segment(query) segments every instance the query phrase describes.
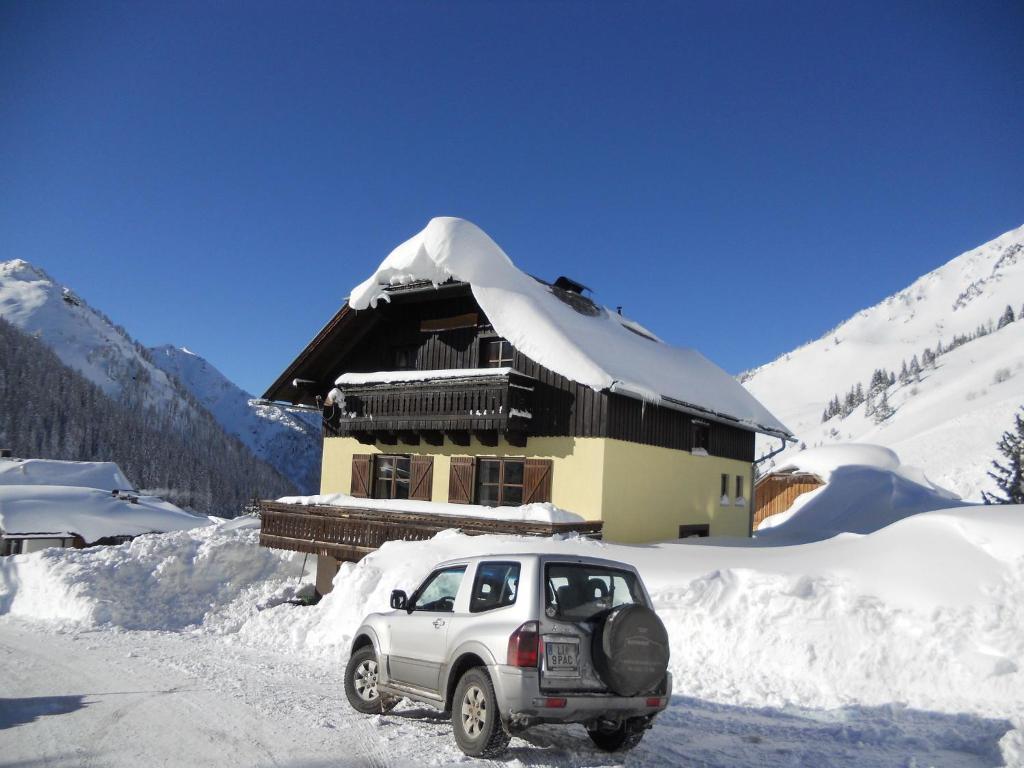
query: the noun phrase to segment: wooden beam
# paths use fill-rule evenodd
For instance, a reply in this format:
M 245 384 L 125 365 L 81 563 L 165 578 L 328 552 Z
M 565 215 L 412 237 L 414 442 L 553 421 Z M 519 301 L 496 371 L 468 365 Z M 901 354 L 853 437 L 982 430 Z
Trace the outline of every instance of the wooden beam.
M 420 435 L 413 431 L 401 431 L 397 433 L 399 442 L 405 445 L 414 446 L 418 446 L 420 443 Z
M 527 446 L 527 433 L 520 431 L 510 431 L 505 434 L 506 440 L 511 446 L 523 448 Z
M 437 447 L 443 446 L 444 442 L 444 432 L 433 430 L 422 430 L 418 433 L 426 444 Z
M 496 447 L 498 444 L 498 432 L 495 430 L 478 430 L 473 432 L 473 434 L 482 445 L 489 447 Z
M 451 430 L 446 433 L 450 441 L 455 445 L 463 447 L 468 447 L 470 444 L 470 434 L 468 431 L 456 430 Z
M 466 328 L 476 327 L 478 320 L 478 314 L 475 312 L 444 318 L 430 319 L 425 319 L 421 321 L 420 328 L 421 332 L 433 332 Z

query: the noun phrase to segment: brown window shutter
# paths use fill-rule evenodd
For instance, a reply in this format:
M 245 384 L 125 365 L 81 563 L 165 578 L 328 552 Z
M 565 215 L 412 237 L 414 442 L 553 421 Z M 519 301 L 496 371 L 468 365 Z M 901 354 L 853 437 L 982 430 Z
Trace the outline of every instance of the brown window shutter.
M 551 459 L 525 459 L 524 464 L 524 479 L 523 500 L 524 504 L 544 502 L 551 502 L 553 463 Z
M 449 503 L 468 504 L 472 502 L 474 494 L 475 457 L 455 456 L 451 458 L 451 465 L 449 483 Z
M 412 455 L 410 459 L 410 482 L 409 499 L 429 501 L 432 499 L 432 482 L 433 456 Z
M 370 485 L 372 461 L 372 456 L 368 454 L 355 454 L 352 458 L 352 468 L 350 492 L 351 497 L 366 498 L 370 497 Z

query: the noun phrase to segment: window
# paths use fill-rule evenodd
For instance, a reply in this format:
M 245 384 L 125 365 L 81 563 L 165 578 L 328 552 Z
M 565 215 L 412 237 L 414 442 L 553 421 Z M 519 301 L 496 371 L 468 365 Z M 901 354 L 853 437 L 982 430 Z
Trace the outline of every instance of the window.
M 513 349 L 510 343 L 503 339 L 489 339 L 481 342 L 480 367 L 511 367 L 513 363 Z
M 428 578 L 414 594 L 411 602 L 413 611 L 452 612 L 454 608 L 454 604 L 467 566 L 462 565 L 436 571 L 432 574 Z
M 721 491 L 720 504 L 725 505 L 729 504 L 730 501 L 728 493 L 729 481 L 729 475 L 725 474 L 721 474 Z
M 20 539 L 11 538 L 0 540 L 0 555 L 16 555 L 22 553 L 22 540 Z
M 743 476 L 736 475 L 735 480 L 735 501 L 737 506 L 742 506 L 744 502 L 744 480 Z
M 478 504 L 486 506 L 517 506 L 523 504 L 524 470 L 524 459 L 498 459 L 478 458 L 476 495 Z
M 410 456 L 377 455 L 374 460 L 374 478 L 373 497 L 385 499 L 405 499 L 409 498 L 410 472 Z
M 709 524 L 691 524 L 689 525 L 679 525 L 679 539 L 709 537 Z
M 625 604 L 644 604 L 643 594 L 633 573 L 601 566 L 576 564 L 548 564 L 545 569 L 546 615 L 550 618 L 561 618 L 573 620 L 586 620 L 603 611 Z
M 470 601 L 470 612 L 477 613 L 513 605 L 516 599 L 520 570 L 520 563 L 506 562 L 486 562 L 478 565 Z
M 693 442 L 692 449 L 694 452 L 703 451 L 705 456 L 709 448 L 710 442 L 710 425 L 706 422 L 699 420 L 694 420 L 693 425 Z
M 402 371 L 409 370 L 416 370 L 417 366 L 417 358 L 419 349 L 417 345 L 406 345 L 393 348 L 393 362 L 394 370 Z

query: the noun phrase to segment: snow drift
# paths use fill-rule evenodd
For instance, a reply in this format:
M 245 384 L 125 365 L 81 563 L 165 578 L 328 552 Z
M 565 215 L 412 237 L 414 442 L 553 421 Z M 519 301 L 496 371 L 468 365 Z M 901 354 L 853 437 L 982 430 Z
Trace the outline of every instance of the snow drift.
M 386 287 L 424 281 L 439 285 L 452 279 L 469 283 L 475 298 L 497 332 L 517 349 L 546 368 L 598 390 L 608 389 L 654 402 L 667 400 L 731 418 L 770 433 L 789 434 L 785 426 L 729 375 L 694 350 L 671 347 L 638 324 L 595 304 L 590 311 L 580 311 L 557 297 L 553 288 L 520 271 L 502 249 L 476 225 L 458 218 L 440 217 L 432 219 L 422 231 L 394 249 L 370 278 L 351 290 L 349 305 L 359 311 L 389 298 Z
M 776 472 L 800 471 L 815 474 L 825 482 L 824 486 L 799 496 L 788 511 L 764 519 L 755 535 L 758 544 L 804 543 L 828 538 L 841 533 L 871 533 L 911 515 L 927 511 L 968 505 L 953 493 L 932 483 L 921 470 L 901 464 L 896 452 L 881 446 L 861 444 L 849 444 L 811 449 L 794 454 Z

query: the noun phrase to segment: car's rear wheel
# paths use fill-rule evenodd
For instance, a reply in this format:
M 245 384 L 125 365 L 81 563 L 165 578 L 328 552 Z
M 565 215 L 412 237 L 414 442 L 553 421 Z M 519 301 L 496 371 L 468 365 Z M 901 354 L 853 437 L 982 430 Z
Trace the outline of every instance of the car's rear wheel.
M 358 711 L 365 714 L 378 714 L 392 709 L 397 703 L 397 699 L 381 695 L 377 687 L 379 672 L 377 656 L 374 647 L 366 645 L 352 654 L 346 667 L 344 684 L 346 696 L 351 706 Z
M 608 752 L 617 752 L 630 750 L 639 744 L 646 730 L 645 718 L 638 718 L 625 721 L 619 727 L 612 729 L 588 729 L 588 734 L 595 745 L 602 750 Z
M 457 686 L 452 703 L 452 720 L 455 739 L 459 747 L 466 755 L 474 757 L 494 757 L 504 752 L 510 740 L 509 734 L 504 730 L 500 718 L 493 686 L 489 676 L 483 668 L 475 667 L 464 673 Z

